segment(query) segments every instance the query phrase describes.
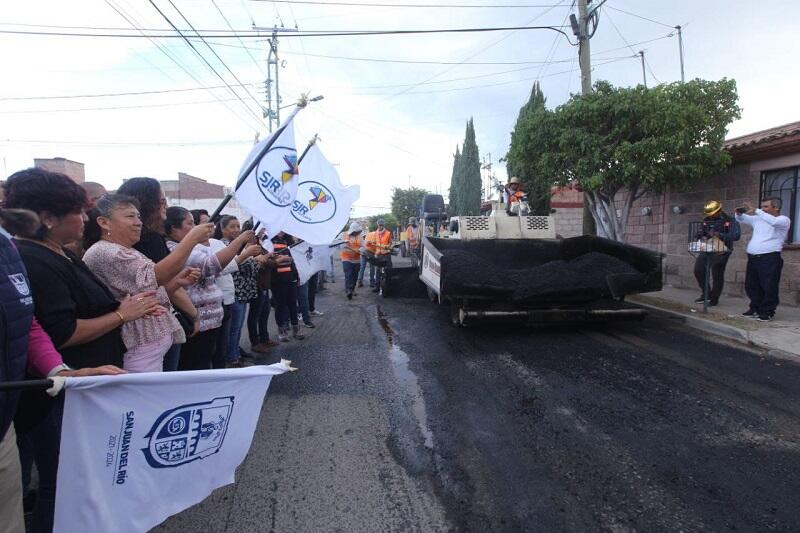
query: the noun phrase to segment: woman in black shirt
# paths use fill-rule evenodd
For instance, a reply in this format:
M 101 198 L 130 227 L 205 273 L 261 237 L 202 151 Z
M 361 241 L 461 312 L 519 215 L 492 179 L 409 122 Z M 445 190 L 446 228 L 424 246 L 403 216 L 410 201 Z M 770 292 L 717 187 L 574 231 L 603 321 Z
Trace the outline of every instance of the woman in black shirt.
M 120 325 L 144 316 L 159 307 L 154 292 L 140 293 L 118 302 L 104 285 L 89 270 L 78 257 L 63 247 L 82 237 L 86 215 L 83 211 L 88 203 L 85 191 L 65 175 L 38 169 L 29 169 L 10 175 L 4 186 L 5 206 L 31 210 L 38 214 L 42 225 L 32 235 L 18 235 L 15 242 L 28 274 L 33 299 L 35 316 L 62 356 L 65 363 L 74 369 L 112 364 L 121 367 L 125 349 L 120 336 Z M 19 404 L 16 424 L 23 450 L 34 456 L 40 480 L 32 527 L 32 531 L 50 531 L 52 527 L 63 401 L 63 397 L 52 399 L 42 391 L 24 393 Z

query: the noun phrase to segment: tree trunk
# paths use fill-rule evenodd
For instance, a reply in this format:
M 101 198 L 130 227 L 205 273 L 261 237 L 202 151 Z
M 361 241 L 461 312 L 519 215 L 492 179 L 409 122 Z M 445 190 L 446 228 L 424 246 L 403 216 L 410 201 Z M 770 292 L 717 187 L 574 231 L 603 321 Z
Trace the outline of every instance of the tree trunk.
M 625 232 L 633 202 L 639 197 L 638 193 L 638 189 L 629 192 L 626 196 L 619 216 L 617 216 L 616 206 L 613 200 L 616 194 L 607 196 L 596 192 L 586 192 L 586 197 L 588 201 L 590 210 L 597 226 L 597 235 L 603 237 L 620 242 L 625 242 Z

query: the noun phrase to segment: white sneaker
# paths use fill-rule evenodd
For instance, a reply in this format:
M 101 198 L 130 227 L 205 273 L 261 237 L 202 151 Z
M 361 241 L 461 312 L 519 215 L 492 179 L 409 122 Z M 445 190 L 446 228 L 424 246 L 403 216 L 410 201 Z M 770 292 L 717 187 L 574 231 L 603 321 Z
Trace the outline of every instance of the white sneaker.
M 315 310 L 310 312 L 310 315 L 315 316 L 324 316 L 324 313 L 320 311 Z

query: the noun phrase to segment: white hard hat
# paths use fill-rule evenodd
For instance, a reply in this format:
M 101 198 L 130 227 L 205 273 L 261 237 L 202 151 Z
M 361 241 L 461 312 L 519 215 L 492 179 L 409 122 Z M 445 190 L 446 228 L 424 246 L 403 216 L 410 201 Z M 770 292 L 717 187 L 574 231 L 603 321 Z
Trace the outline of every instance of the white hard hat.
M 348 232 L 350 234 L 356 233 L 360 233 L 362 230 L 362 228 L 358 222 L 354 222 L 350 224 Z

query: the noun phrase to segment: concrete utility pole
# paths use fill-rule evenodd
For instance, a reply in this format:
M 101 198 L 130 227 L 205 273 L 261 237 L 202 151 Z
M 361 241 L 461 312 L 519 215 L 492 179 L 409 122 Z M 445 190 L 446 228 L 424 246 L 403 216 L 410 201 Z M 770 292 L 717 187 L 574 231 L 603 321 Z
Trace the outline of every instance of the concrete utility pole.
M 644 51 L 639 50 L 639 55 L 641 59 L 641 63 L 643 78 L 644 87 L 647 88 L 647 80 L 645 66 L 645 62 Z
M 279 86 L 279 71 L 281 66 L 279 61 L 278 52 L 278 32 L 298 32 L 298 28 L 278 28 L 277 26 L 270 28 L 258 27 L 254 25 L 252 29 L 260 31 L 272 31 L 271 38 L 268 40 L 270 47 L 267 63 L 267 78 L 265 81 L 266 110 L 264 112 L 264 118 L 268 120 L 268 129 L 270 133 L 273 131 L 273 121 L 276 130 L 280 125 L 280 108 L 281 100 Z M 273 82 L 274 84 L 274 100 L 273 97 Z
M 684 63 L 684 55 L 682 37 L 682 26 L 678 25 L 674 27 L 678 31 L 679 53 L 680 58 L 681 80 L 683 84 L 685 82 Z
M 579 31 L 577 36 L 579 41 L 579 63 L 581 74 L 581 80 L 582 94 L 587 94 L 592 92 L 591 68 L 590 49 L 590 38 L 587 31 L 588 25 L 588 0 L 578 0 L 579 21 L 578 26 Z

